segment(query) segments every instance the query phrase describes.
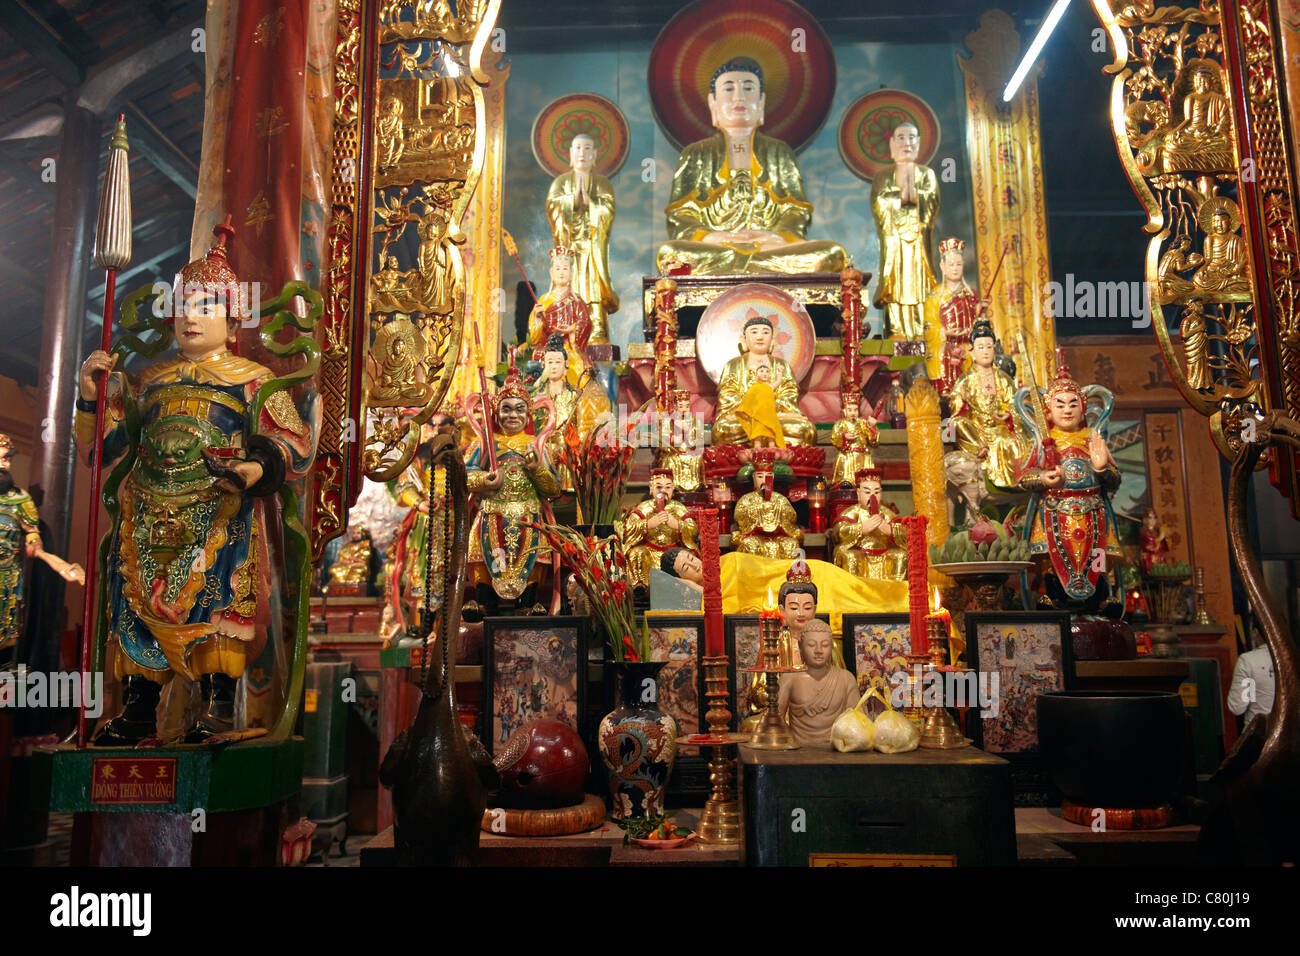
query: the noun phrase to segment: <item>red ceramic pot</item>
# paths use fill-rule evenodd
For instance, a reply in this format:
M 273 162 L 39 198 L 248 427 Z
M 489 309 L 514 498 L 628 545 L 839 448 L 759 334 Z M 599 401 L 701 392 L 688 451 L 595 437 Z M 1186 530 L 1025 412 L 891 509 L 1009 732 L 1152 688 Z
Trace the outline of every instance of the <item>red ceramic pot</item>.
M 577 805 L 582 802 L 589 770 L 588 754 L 578 734 L 565 723 L 551 718 L 532 722 L 516 730 L 493 759 L 501 777 L 501 787 L 490 804 L 507 808 L 550 809 Z

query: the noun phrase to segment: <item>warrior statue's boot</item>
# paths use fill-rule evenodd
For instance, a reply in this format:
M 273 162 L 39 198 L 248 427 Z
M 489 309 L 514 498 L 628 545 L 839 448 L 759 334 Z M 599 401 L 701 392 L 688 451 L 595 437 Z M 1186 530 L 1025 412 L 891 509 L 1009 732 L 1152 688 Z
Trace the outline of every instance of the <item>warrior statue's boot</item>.
M 156 711 L 163 685 L 139 675 L 129 675 L 122 678 L 123 711 L 104 725 L 91 741 L 94 746 L 107 747 L 119 747 L 132 746 L 156 733 Z
M 200 689 L 204 710 L 184 738 L 184 743 L 203 743 L 216 735 L 231 732 L 234 728 L 234 716 L 236 679 L 222 673 L 200 675 Z

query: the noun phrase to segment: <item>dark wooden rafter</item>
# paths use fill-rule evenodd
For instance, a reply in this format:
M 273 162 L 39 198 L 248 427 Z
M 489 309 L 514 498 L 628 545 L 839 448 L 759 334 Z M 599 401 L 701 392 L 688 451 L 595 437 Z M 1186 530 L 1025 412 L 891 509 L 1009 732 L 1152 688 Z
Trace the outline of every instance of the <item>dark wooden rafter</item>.
M 25 50 L 64 88 L 79 86 L 85 76 L 85 65 L 79 61 L 69 45 L 55 28 L 35 12 L 25 0 L 8 0 L 0 5 L 0 28 L 7 33 Z

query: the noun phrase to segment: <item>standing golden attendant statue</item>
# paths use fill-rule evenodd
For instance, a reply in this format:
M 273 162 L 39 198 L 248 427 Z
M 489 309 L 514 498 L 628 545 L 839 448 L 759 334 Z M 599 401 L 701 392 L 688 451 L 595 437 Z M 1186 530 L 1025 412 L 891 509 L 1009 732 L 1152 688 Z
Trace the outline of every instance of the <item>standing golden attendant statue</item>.
M 612 284 L 609 260 L 610 235 L 615 215 L 615 200 L 613 188 L 608 178 L 595 171 L 596 143 L 590 135 L 580 133 L 572 139 L 569 152 L 571 169 L 553 180 L 546 199 L 546 213 L 556 247 L 569 248 L 573 254 L 572 286 L 575 294 L 589 306 L 591 323 L 590 343 L 609 343 L 608 316 L 619 310 L 620 302 Z
M 919 151 L 919 131 L 915 125 L 904 123 L 895 128 L 890 140 L 892 167 L 879 173 L 872 181 L 871 206 L 879 238 L 880 264 L 877 290 L 873 305 L 886 312 L 888 336 L 914 341 L 922 338 L 922 307 L 935 282 L 930 260 L 934 224 L 940 205 L 938 180 L 933 170 L 917 162 Z

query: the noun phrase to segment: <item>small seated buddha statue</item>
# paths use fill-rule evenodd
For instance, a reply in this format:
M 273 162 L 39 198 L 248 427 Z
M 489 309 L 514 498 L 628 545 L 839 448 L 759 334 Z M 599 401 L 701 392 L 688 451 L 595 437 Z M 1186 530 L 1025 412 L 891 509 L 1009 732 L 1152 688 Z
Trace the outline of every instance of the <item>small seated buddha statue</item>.
M 337 559 L 330 569 L 329 580 L 331 584 L 364 585 L 370 583 L 374 555 L 369 528 L 356 524 L 350 529 L 348 542 L 342 546 Z
M 879 469 L 863 469 L 855 475 L 858 504 L 847 508 L 830 531 L 835 542 L 834 565 L 859 577 L 895 581 L 907 580 L 906 531 L 903 523 L 894 521 L 895 508 L 881 501 L 883 472 Z
M 857 680 L 848 670 L 834 663 L 834 642 L 830 624 L 815 618 L 803 625 L 798 639 L 799 649 L 805 671 L 781 676 L 779 694 L 779 712 L 789 725 L 797 743 L 803 746 L 829 743 L 833 724 L 842 713 L 856 704 L 860 696 Z
M 1197 217 L 1206 234 L 1202 260 L 1191 281 L 1196 291 L 1212 299 L 1250 299 L 1251 285 L 1247 272 L 1248 264 L 1246 251 L 1242 239 L 1235 234 L 1241 220 L 1235 203 L 1223 197 L 1212 197 L 1203 203 Z
M 716 135 L 686 146 L 680 157 L 665 213 L 670 240 L 659 247 L 655 263 L 662 273 L 673 263 L 689 265 L 693 274 L 797 273 L 838 272 L 846 268 L 849 256 L 838 242 L 806 239 L 814 208 L 807 200 L 793 150 L 786 144 L 757 131 L 764 118 L 765 97 L 763 69 L 750 57 L 735 57 L 717 68 L 709 83 L 708 102 Z
M 803 532 L 798 528 L 795 510 L 788 499 L 774 490 L 773 460 L 771 456 L 756 456 L 754 475 L 754 490 L 741 497 L 734 509 L 735 530 L 733 534 L 733 544 L 737 552 L 791 561 L 800 554 Z
M 741 355 L 726 362 L 718 383 L 718 401 L 712 436 L 713 445 L 745 445 L 785 447 L 789 444 L 812 445 L 816 442 L 816 427 L 799 409 L 799 389 L 792 370 L 786 362 L 773 354 L 775 325 L 771 317 L 764 316 L 751 309 L 746 317 L 739 346 Z

